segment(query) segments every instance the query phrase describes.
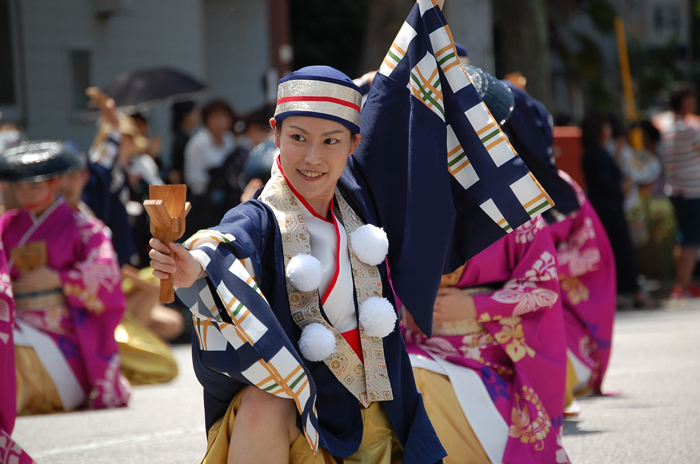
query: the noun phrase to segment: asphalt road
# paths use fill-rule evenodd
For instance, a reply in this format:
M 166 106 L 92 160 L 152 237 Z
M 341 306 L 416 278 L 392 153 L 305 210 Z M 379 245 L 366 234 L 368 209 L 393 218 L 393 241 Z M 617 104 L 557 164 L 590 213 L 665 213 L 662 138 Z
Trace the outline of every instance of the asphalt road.
M 619 313 L 616 324 L 612 359 L 603 390 L 621 393 L 616 396 L 586 398 L 581 401 L 582 412 L 578 420 L 565 422 L 564 443 L 572 462 L 577 464 L 628 463 L 700 463 L 700 300 L 662 310 Z M 178 378 L 167 385 L 136 387 L 129 407 L 116 410 L 71 413 L 18 418 L 13 438 L 41 464 L 198 463 L 206 446 L 203 417 L 202 392 L 191 367 L 189 347 L 179 346 L 173 349 L 181 370 Z

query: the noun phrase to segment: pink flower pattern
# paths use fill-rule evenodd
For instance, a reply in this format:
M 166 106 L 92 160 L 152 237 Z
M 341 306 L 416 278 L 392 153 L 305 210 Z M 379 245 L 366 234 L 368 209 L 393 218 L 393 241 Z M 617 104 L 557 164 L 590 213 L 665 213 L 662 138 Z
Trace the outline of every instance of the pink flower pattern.
M 568 240 L 560 243 L 558 247 L 559 262 L 562 267 L 568 265 L 568 277 L 576 277 L 581 276 L 589 272 L 596 270 L 601 259 L 600 250 L 596 247 L 589 247 L 583 251 L 581 250 L 587 242 L 596 238 L 596 233 L 591 218 L 585 218 L 583 226 L 573 233 Z
M 521 244 L 526 244 L 533 241 L 536 233 L 540 230 L 544 229 L 545 223 L 541 215 L 534 218 L 515 229 L 514 233 L 515 235 L 515 242 Z
M 558 300 L 558 292 L 545 288 L 540 288 L 538 283 L 558 279 L 556 259 L 551 253 L 545 251 L 533 265 L 531 269 L 526 272 L 525 276 L 507 281 L 503 288 L 495 292 L 491 297 L 495 301 L 506 304 L 517 304 L 513 311 L 512 316 L 517 316 L 531 312 L 541 308 L 548 308 L 554 305 Z

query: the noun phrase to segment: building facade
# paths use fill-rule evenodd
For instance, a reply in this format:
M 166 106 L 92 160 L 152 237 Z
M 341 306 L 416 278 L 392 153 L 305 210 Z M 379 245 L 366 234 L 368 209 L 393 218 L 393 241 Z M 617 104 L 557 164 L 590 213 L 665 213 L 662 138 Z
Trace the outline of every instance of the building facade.
M 95 133 L 95 122 L 85 121 L 85 88 L 92 85 L 104 86 L 119 72 L 167 65 L 210 83 L 209 96 L 220 96 L 231 102 L 236 109 L 247 110 L 262 105 L 265 97 L 262 82 L 269 64 L 267 2 L 252 2 L 240 0 L 47 0 L 0 0 L 0 108 L 5 118 L 21 122 L 30 138 L 48 138 L 71 139 L 86 149 Z M 167 133 L 169 115 L 166 108 L 154 113 L 159 132 Z

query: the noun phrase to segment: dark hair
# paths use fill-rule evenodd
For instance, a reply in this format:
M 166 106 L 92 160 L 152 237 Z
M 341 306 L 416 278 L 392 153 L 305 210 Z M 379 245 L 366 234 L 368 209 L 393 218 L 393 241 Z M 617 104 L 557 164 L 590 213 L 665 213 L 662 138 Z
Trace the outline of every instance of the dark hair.
M 210 101 L 202 108 L 201 113 L 201 118 L 204 125 L 206 126 L 207 120 L 211 114 L 217 112 L 222 111 L 228 114 L 231 119 L 232 125 L 236 118 L 233 111 L 231 107 L 225 100 L 221 99 L 215 99 Z
M 601 147 L 601 143 L 600 141 L 604 125 L 611 123 L 605 115 L 598 113 L 591 113 L 584 118 L 581 124 L 582 135 L 581 136 L 581 141 L 583 146 L 584 152 L 589 152 Z
M 683 103 L 686 98 L 690 96 L 695 96 L 695 90 L 691 86 L 686 84 L 683 84 L 678 86 L 671 92 L 669 100 L 669 106 L 672 112 L 678 113 L 682 108 Z
M 148 121 L 146 117 L 141 113 L 136 113 L 131 115 L 132 119 L 136 122 L 142 122 L 148 125 Z
M 266 129 L 270 129 L 269 121 L 274 115 L 274 106 L 268 105 L 264 106 L 250 112 L 243 118 L 247 127 L 251 125 L 259 125 Z
M 621 117 L 619 117 L 615 112 L 609 112 L 605 115 L 603 115 L 603 119 L 609 123 L 612 130 L 612 134 L 613 138 L 623 137 L 628 135 L 629 129 Z
M 642 130 L 644 134 L 648 139 L 654 143 L 658 143 L 661 139 L 661 135 L 659 130 L 655 127 L 651 121 L 645 119 L 640 122 L 639 125 Z
M 196 108 L 195 102 L 191 101 L 186 101 L 182 102 L 174 103 L 171 107 L 171 132 L 177 132 L 181 130 L 182 124 L 188 114 L 192 112 Z

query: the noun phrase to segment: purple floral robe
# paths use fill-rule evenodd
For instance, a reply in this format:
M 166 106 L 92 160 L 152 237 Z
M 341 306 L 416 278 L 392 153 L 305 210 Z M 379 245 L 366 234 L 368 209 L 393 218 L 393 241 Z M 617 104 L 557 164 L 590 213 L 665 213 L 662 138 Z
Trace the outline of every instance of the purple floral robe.
M 510 429 L 502 462 L 510 464 L 569 462 L 561 442 L 566 374 L 566 348 L 557 272 L 557 253 L 543 219 L 538 217 L 520 227 L 467 262 L 455 287 L 462 288 L 487 287 L 497 288 L 492 293 L 473 296 L 482 330 L 477 333 L 455 336 L 434 336 L 429 339 L 422 334 L 402 328 L 409 354 L 437 357 L 474 371 L 480 376 L 494 404 Z
M 125 298 L 121 289 L 120 272 L 108 231 L 100 221 L 73 211 L 61 198 L 38 219 L 23 210 L 8 211 L 0 217 L 0 233 L 5 246 L 5 257 L 10 264 L 10 275 L 12 279 L 20 278 L 20 272 L 11 263 L 10 252 L 13 248 L 37 241 L 46 241 L 48 267 L 59 272 L 63 291 L 68 304 L 40 310 L 17 311 L 17 319 L 48 335 L 59 348 L 77 379 L 87 400 L 86 406 L 93 409 L 108 408 L 126 405 L 132 388 L 121 373 L 117 344 L 113 332 L 125 313 Z
M 10 437 L 13 431 L 17 413 L 16 408 L 16 379 L 13 334 L 14 315 L 15 311 L 10 278 L 4 253 L 0 253 L 0 393 L 0 442 L 0 464 L 30 464 L 34 462 Z M 0 240 L 0 250 L 3 250 L 3 245 Z
M 560 170 L 560 175 L 576 190 L 581 208 L 567 216 L 563 220 L 549 226 L 553 238 L 558 251 L 559 261 L 559 274 L 566 335 L 568 349 L 591 370 L 587 388 L 600 395 L 602 382 L 610 359 L 613 328 L 616 308 L 616 276 L 614 255 L 605 230 L 595 211 L 580 187 L 567 175 Z

